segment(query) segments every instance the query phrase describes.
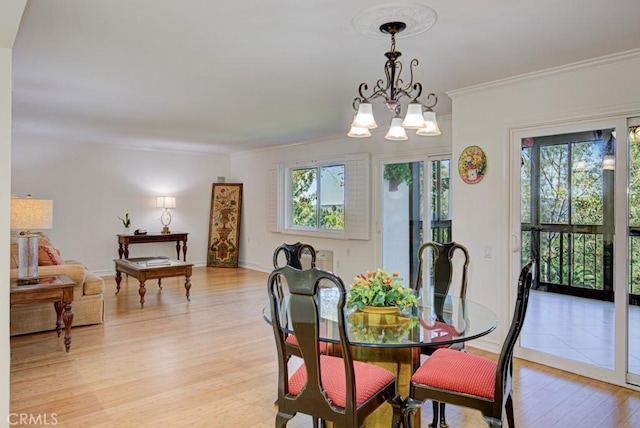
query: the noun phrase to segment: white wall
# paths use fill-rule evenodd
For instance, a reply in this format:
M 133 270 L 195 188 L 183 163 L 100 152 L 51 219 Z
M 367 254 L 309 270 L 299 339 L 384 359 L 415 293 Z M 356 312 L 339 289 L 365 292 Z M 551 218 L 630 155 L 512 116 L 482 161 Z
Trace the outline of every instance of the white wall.
M 211 189 L 218 176 L 229 176 L 229 159 L 226 155 L 186 154 L 132 150 L 88 143 L 53 143 L 44 138 L 40 141 L 20 141 L 14 137 L 12 159 L 12 193 L 23 196 L 29 192 L 33 197 L 52 199 L 54 203 L 53 229 L 45 231 L 64 258 L 80 260 L 91 270 L 104 274 L 114 273 L 113 259 L 118 257 L 116 234 L 123 232 L 123 226 L 118 217 L 128 212 L 132 221 L 132 229 L 142 228 L 158 233 L 161 229 L 160 216 L 161 210 L 155 207 L 155 195 L 171 195 L 176 197 L 175 216 L 170 226 L 171 231 L 189 232 L 187 260 L 196 264 L 205 264 L 208 240 Z M 154 255 L 176 256 L 175 245 L 171 243 L 137 244 L 129 247 L 130 257 Z
M 12 48 L 23 11 L 26 5 L 26 0 L 17 0 L 9 2 L 0 2 L 0 263 L 3 267 L 0 272 L 0 426 L 7 427 L 10 407 L 10 351 L 9 328 L 9 230 L 10 223 L 9 219 L 10 213 L 11 160 L 12 74 Z
M 0 366 L 0 426 L 7 426 L 6 417 L 9 413 L 10 355 L 9 328 L 9 234 L 10 199 L 11 119 L 11 50 L 0 47 L 0 262 L 3 266 L 0 282 L 2 289 L 0 296 L 0 362 L 2 362 Z
M 372 207 L 377 207 L 379 190 L 377 185 L 381 180 L 381 174 L 378 170 L 379 160 L 397 156 L 403 159 L 414 154 L 432 153 L 437 154 L 450 152 L 450 129 L 451 123 L 449 117 L 438 117 L 438 122 L 443 134 L 437 137 L 421 137 L 410 135 L 409 140 L 400 142 L 388 141 L 383 138 L 386 132 L 383 120 L 379 119 L 380 125 L 371 138 L 355 139 L 343 136 L 330 140 L 257 151 L 240 153 L 231 156 L 231 175 L 235 181 L 244 183 L 244 202 L 240 244 L 240 261 L 243 266 L 259 270 L 269 271 L 273 268 L 272 261 L 273 249 L 285 242 L 291 243 L 299 241 L 310 243 L 317 249 L 330 249 L 334 251 L 334 271 L 348 284 L 355 275 L 379 266 L 377 247 L 380 238 L 375 215 L 372 216 L 371 240 L 336 240 L 269 232 L 267 221 L 269 189 L 270 182 L 267 170 L 275 164 L 295 160 L 311 160 L 352 153 L 372 153 L 371 178 Z M 383 106 L 379 105 L 380 111 L 384 114 Z
M 463 183 L 458 174 L 454 174 L 453 189 L 453 239 L 465 242 L 473 260 L 469 278 L 468 297 L 489 306 L 499 314 L 500 324 L 497 333 L 486 337 L 486 346 L 496 349 L 506 334 L 515 288 L 517 271 L 512 266 L 510 218 L 510 179 L 512 171 L 510 163 L 510 132 L 519 129 L 558 125 L 577 121 L 623 115 L 637 115 L 640 111 L 640 51 L 596 60 L 589 64 L 585 63 L 448 93 L 453 100 L 453 159 L 457 160 L 463 149 L 469 145 L 479 145 L 486 152 L 488 169 L 481 183 L 470 185 Z M 492 258 L 483 258 L 486 246 L 492 247 Z M 519 168 L 517 157 L 514 167 Z

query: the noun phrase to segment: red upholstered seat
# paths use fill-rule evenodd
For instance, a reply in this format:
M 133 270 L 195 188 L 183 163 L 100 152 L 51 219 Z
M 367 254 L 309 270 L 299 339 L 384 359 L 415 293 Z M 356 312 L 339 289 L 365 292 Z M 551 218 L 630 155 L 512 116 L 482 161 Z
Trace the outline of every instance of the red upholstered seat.
M 489 359 L 446 348 L 437 349 L 412 376 L 409 396 L 404 411 L 405 427 L 413 428 L 412 420 L 417 410 L 426 400 L 463 406 L 481 411 L 486 422 L 492 427 L 503 427 L 503 413 L 506 413 L 507 423 L 510 428 L 515 426 L 513 403 L 513 350 L 524 323 L 531 288 L 535 270 L 535 260 L 531 259 L 522 267 L 518 281 L 518 289 L 513 316 L 497 362 Z M 431 426 L 438 426 L 438 421 L 435 415 L 437 410 L 434 404 L 434 420 Z
M 353 365 L 355 377 L 356 401 L 356 407 L 361 405 L 380 391 L 395 379 L 393 374 L 387 370 L 377 366 L 370 364 L 354 361 Z M 342 358 L 323 355 L 320 356 L 321 374 L 321 382 L 329 398 L 336 407 L 344 408 L 346 403 L 345 364 Z M 302 364 L 289 379 L 289 394 L 295 396 L 301 392 L 307 381 L 306 367 Z
M 290 335 L 286 337 L 286 342 L 293 346 L 298 347 L 299 347 L 299 345 L 297 339 L 294 335 Z M 327 353 L 327 346 L 326 342 L 319 342 L 319 351 L 322 355 Z
M 489 359 L 466 353 L 446 348 L 442 348 L 435 351 L 415 373 L 412 377 L 412 382 L 433 387 L 492 399 L 494 398 L 497 363 Z

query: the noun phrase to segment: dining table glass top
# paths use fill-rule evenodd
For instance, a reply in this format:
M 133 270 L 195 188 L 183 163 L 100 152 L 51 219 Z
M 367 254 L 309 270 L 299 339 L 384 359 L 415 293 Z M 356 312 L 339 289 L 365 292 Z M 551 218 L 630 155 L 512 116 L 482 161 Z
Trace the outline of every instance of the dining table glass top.
M 355 346 L 378 347 L 408 347 L 443 346 L 475 339 L 492 332 L 497 326 L 497 316 L 491 309 L 473 301 L 453 296 L 432 294 L 430 298 L 425 297 L 421 298 L 419 305 L 392 314 L 383 314 L 363 312 L 353 308 L 345 311 L 349 342 Z M 320 323 L 320 340 L 331 343 L 339 343 L 338 320 L 336 305 L 337 294 L 335 289 L 321 290 L 319 301 Z M 283 328 L 287 334 L 294 334 L 292 325 L 285 319 L 282 323 Z M 288 313 L 288 295 L 281 300 L 281 313 Z M 271 310 L 268 306 L 263 309 L 263 317 L 267 322 L 271 323 Z

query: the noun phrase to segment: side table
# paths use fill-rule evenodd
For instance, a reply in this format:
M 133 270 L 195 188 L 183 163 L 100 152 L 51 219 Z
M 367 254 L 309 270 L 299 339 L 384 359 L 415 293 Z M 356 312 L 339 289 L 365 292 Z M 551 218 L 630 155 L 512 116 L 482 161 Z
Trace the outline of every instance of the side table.
M 67 275 L 55 275 L 53 276 L 43 276 L 38 278 L 36 283 L 24 285 L 19 285 L 15 279 L 12 279 L 10 285 L 10 306 L 21 304 L 39 303 L 46 302 L 54 302 L 54 307 L 57 315 L 56 330 L 59 338 L 62 331 L 62 324 L 64 321 L 65 333 L 64 340 L 66 352 L 69 352 L 72 340 L 71 335 L 71 328 L 74 314 L 72 308 L 74 283 Z

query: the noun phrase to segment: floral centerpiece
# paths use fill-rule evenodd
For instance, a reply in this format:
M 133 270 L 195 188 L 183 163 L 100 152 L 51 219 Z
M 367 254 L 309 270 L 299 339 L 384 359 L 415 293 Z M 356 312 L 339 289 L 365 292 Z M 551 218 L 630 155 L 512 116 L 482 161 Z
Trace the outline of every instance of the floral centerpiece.
M 391 274 L 380 268 L 375 271 L 368 271 L 364 274 L 358 275 L 350 286 L 347 301 L 347 308 L 357 307 L 359 310 L 363 310 L 367 307 L 394 307 L 400 310 L 417 304 L 418 300 L 411 289 L 404 287 L 396 271 Z

